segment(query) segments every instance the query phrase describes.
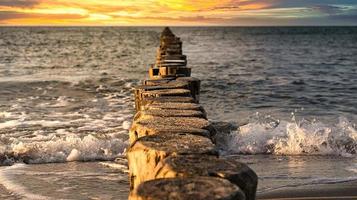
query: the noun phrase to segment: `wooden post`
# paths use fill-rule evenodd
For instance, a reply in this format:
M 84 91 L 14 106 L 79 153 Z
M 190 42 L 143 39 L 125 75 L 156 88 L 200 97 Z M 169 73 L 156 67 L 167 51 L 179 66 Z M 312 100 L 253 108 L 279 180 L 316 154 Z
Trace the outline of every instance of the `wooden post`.
M 200 80 L 191 77 L 191 68 L 187 67 L 187 57 L 182 54 L 182 41 L 173 34 L 169 28 L 165 28 L 161 35 L 159 48 L 157 52 L 157 59 L 155 64 L 150 66 L 149 73 L 150 79 L 143 81 L 143 85 L 137 86 L 135 90 L 135 100 L 136 112 L 129 136 L 131 145 L 127 153 L 129 168 L 131 191 L 129 199 L 134 200 L 190 199 L 201 200 L 207 199 L 244 200 L 254 200 L 257 186 L 257 175 L 245 164 L 219 157 L 214 143 L 218 133 L 208 120 L 205 110 L 199 104 Z

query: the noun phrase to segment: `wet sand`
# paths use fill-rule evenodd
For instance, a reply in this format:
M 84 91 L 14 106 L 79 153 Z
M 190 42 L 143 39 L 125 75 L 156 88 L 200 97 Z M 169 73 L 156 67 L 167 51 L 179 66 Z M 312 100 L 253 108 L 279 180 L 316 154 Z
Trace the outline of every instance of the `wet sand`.
M 7 190 L 4 186 L 0 184 L 0 199 L 12 200 L 16 200 L 20 198 L 19 197 Z
M 271 200 L 324 200 L 353 199 L 357 199 L 357 181 L 347 182 L 341 183 L 331 184 L 311 185 L 293 188 L 288 188 L 280 189 L 264 193 L 258 195 L 258 199 Z
M 0 167 L 0 199 L 44 199 L 48 200 L 65 199 L 115 199 L 124 200 L 128 198 L 129 190 L 129 184 L 127 174 L 124 170 L 127 169 L 125 165 L 118 162 L 112 162 L 74 162 L 60 163 L 38 164 L 29 165 L 21 164 L 17 164 L 7 167 Z

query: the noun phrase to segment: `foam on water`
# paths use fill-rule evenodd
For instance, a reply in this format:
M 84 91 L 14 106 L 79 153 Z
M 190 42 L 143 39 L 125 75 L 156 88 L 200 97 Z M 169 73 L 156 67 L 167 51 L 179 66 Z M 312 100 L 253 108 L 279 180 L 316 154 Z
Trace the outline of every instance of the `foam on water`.
M 299 121 L 295 120 L 288 121 L 282 120 L 282 121 L 273 119 L 269 116 L 265 116 L 264 119 L 261 118 L 257 120 L 249 122 L 248 124 L 241 126 L 229 136 L 227 147 L 228 152 L 232 153 L 249 154 L 264 154 L 287 155 L 330 155 L 353 156 L 357 154 L 357 131 L 354 125 L 345 118 L 341 117 L 336 125 L 327 124 L 316 121 L 308 121 L 304 119 Z
M 0 181 L 3 186 L 12 193 L 16 195 L 25 199 L 29 199 L 44 200 L 51 199 L 51 198 L 44 196 L 36 194 L 31 193 L 26 187 L 24 187 L 20 184 L 12 177 L 10 172 L 13 170 L 22 169 L 26 168 L 27 166 L 23 164 L 17 164 L 10 167 L 2 168 L 0 170 Z
M 131 95 L 131 89 L 136 80 L 128 80 L 104 75 L 104 76 L 78 82 L 72 82 L 44 81 L 31 83 L 15 82 L 5 83 L 1 91 L 7 94 L 7 98 L 11 98 L 15 101 L 1 100 L 0 115 L 0 165 L 10 165 L 17 162 L 40 163 L 82 161 L 105 160 L 113 160 L 123 153 L 128 144 L 127 140 L 133 111 L 133 103 Z M 12 93 L 7 93 L 8 89 Z
M 121 158 L 118 158 L 114 161 L 116 162 L 100 162 L 100 164 L 106 167 L 114 169 L 119 170 L 124 173 L 129 173 L 128 167 L 128 163 L 126 157 L 125 159 Z
M 11 120 L 1 123 L 0 124 L 0 129 L 11 128 L 19 127 L 23 126 L 40 125 L 43 127 L 55 127 L 69 125 L 69 123 L 68 122 L 56 121 L 40 120 L 26 121 L 19 119 L 21 120 Z
M 78 161 L 105 160 L 112 160 L 122 154 L 127 146 L 127 142 L 118 138 L 100 138 L 91 134 L 83 137 L 73 134 L 67 134 L 65 137 L 52 135 L 42 139 L 45 141 L 39 141 L 34 140 L 30 142 L 15 141 L 5 149 L 3 147 L 1 154 L 6 156 L 9 160 L 5 161 L 9 163 L 20 160 L 30 163 L 44 163 L 55 162 Z M 53 137 L 49 140 L 47 139 Z M 41 138 L 37 139 L 41 140 Z
M 357 163 L 354 163 L 354 165 L 347 167 L 346 170 L 353 172 L 356 174 L 357 174 Z

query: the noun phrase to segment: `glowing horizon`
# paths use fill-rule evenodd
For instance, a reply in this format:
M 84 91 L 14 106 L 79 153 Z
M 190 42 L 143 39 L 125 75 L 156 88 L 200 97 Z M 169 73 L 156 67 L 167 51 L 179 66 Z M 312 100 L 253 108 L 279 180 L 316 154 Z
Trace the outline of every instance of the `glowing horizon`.
M 302 0 L 298 1 L 290 0 L 224 0 L 219 1 L 213 0 L 197 0 L 193 1 L 185 0 L 106 0 L 97 1 L 93 0 L 79 1 L 75 2 L 70 0 L 0 0 L 0 25 L 28 25 L 91 26 L 160 26 L 168 25 L 187 26 L 244 25 L 242 26 L 256 25 L 357 25 L 357 2 L 352 0 Z

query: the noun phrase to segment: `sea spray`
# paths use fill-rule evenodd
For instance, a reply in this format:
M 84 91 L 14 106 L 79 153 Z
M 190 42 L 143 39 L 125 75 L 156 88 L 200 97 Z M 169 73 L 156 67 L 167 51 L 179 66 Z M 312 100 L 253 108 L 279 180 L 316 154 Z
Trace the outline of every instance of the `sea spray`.
M 357 154 L 357 131 L 354 125 L 345 118 L 340 116 L 339 121 L 336 125 L 328 124 L 316 121 L 310 121 L 303 119 L 299 121 L 293 120 L 289 121 L 281 120 L 276 120 L 268 116 L 267 116 L 258 120 L 252 121 L 247 124 L 241 126 L 237 129 L 233 131 L 228 135 L 226 151 L 230 154 L 238 153 L 239 154 L 264 154 L 287 155 L 330 155 L 353 156 Z

